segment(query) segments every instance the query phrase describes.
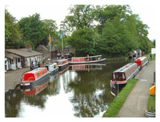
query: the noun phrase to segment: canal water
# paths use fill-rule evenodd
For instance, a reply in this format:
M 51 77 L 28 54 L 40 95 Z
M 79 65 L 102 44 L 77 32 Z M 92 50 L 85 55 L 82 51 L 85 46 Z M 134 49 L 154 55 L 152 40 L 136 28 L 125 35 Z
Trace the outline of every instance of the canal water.
M 5 91 L 5 116 L 8 117 L 66 117 L 74 117 L 78 118 L 85 117 L 102 117 L 104 113 L 110 104 L 119 92 L 122 89 L 114 89 L 110 88 L 111 75 L 113 71 L 128 63 L 130 61 L 123 61 L 119 62 L 115 62 L 103 64 L 93 65 L 79 65 L 69 66 L 64 72 L 60 72 L 50 76 L 49 80 L 28 89 L 18 88 L 20 87 L 14 89 Z

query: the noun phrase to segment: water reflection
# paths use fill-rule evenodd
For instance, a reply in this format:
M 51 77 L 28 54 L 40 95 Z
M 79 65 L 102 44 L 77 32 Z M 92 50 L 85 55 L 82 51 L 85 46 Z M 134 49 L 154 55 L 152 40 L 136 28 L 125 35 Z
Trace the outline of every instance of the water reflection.
M 65 70 L 50 76 L 50 80 L 38 85 L 33 88 L 25 90 L 26 89 L 19 89 L 9 90 L 5 92 L 5 116 L 8 117 L 32 117 L 30 116 L 39 117 L 95 117 L 101 117 L 102 115 L 108 107 L 109 104 L 113 101 L 114 97 L 111 93 L 110 85 L 111 75 L 114 70 L 127 63 L 125 62 L 117 62 L 119 63 L 113 62 L 115 63 L 108 63 L 105 65 L 85 65 L 75 66 L 78 68 L 68 67 Z

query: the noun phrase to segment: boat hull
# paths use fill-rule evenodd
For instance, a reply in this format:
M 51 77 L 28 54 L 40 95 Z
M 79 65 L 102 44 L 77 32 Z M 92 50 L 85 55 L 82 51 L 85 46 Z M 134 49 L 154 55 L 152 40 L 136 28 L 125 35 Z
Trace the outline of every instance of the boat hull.
M 58 65 L 59 69 L 59 71 L 62 71 L 69 66 L 68 64 L 70 63 L 67 63 L 63 65 Z
M 106 62 L 106 58 L 104 58 L 104 59 L 92 61 L 88 61 L 80 62 L 69 62 L 69 65 L 73 65 L 82 64 L 86 64 L 99 63 L 105 63 Z
M 56 68 L 56 69 L 50 72 L 49 71 L 50 75 L 53 75 L 57 73 L 59 69 L 60 68 Z
M 49 81 L 49 77 L 50 73 L 47 73 L 47 74 L 40 78 L 32 82 L 24 82 L 26 83 L 22 82 L 20 83 L 20 87 L 23 88 L 29 88 L 37 85 L 43 82 Z

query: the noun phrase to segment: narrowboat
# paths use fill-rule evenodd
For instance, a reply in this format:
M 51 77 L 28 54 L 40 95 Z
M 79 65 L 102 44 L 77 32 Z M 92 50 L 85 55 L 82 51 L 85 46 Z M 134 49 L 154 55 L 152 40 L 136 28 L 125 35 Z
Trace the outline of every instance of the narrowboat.
M 56 73 L 57 71 L 58 73 L 58 68 L 59 70 L 57 63 L 52 63 L 54 64 L 48 64 L 44 67 L 48 67 L 47 68 L 48 71 L 51 75 Z
M 141 70 L 148 62 L 149 64 L 148 58 L 146 57 L 141 57 L 137 59 L 133 62 L 137 63 Z
M 128 64 L 118 69 L 112 73 L 112 80 L 110 82 L 111 88 L 112 86 L 113 85 L 124 84 L 128 83 L 126 82 L 136 76 L 139 71 L 139 68 L 137 64 L 135 63 L 128 63 Z
M 59 71 L 61 71 L 67 67 L 69 63 L 68 60 L 69 59 L 62 59 L 54 61 L 56 62 L 59 68 Z
M 23 87 L 31 87 L 36 85 L 41 82 L 43 82 L 47 80 L 49 80 L 49 73 L 46 67 L 39 67 L 41 68 L 37 68 L 31 71 L 26 72 L 24 75 L 24 76 L 21 80 L 20 86 Z
M 106 62 L 106 58 L 101 59 L 101 56 L 103 55 L 97 55 L 95 56 L 80 57 L 72 57 L 71 62 L 69 62 L 69 65 L 82 64 L 86 64 L 97 63 L 101 63 Z

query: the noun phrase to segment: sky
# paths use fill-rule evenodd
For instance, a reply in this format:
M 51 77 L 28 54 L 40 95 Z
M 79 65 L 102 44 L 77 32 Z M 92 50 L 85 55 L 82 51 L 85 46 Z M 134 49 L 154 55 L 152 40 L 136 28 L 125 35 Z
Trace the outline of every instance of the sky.
M 91 4 L 95 5 L 114 4 L 119 4 L 123 5 L 126 4 L 130 5 L 132 12 L 139 15 L 141 21 L 149 26 L 149 30 L 148 38 L 151 40 L 156 39 L 155 31 L 156 29 L 156 15 L 158 8 L 157 10 L 158 5 L 156 3 L 157 0 L 154 1 L 154 0 L 147 2 L 147 0 L 134 0 L 134 2 L 129 2 L 126 0 L 99 0 L 101 1 L 95 0 L 86 0 L 88 1 L 82 0 L 67 0 L 67 2 L 64 1 L 66 0 L 59 0 L 55 2 L 54 0 L 46 0 L 42 2 L 43 1 L 31 0 L 5 0 L 4 5 L 5 8 L 18 20 L 19 20 L 24 17 L 29 17 L 29 15 L 32 15 L 36 13 L 39 13 L 42 20 L 45 19 L 51 19 L 55 20 L 59 28 L 60 23 L 64 20 L 66 15 L 68 15 L 69 11 L 68 9 L 71 5 L 78 4 Z

